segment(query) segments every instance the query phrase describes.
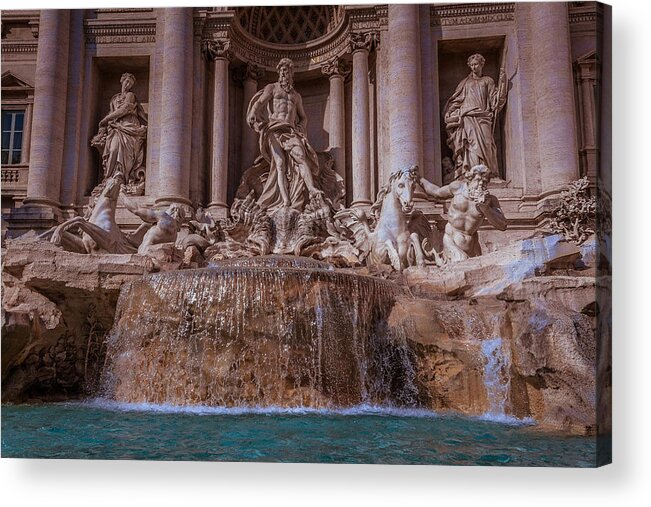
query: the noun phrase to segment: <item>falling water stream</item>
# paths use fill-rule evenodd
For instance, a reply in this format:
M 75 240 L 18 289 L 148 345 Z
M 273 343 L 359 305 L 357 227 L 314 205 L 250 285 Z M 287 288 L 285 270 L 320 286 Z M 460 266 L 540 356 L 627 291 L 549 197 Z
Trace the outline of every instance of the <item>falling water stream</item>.
M 108 397 L 121 402 L 221 406 L 345 407 L 365 403 L 398 406 L 415 406 L 418 394 L 414 382 L 413 360 L 404 333 L 387 328 L 386 319 L 402 289 L 390 281 L 339 271 L 322 262 L 278 256 L 221 262 L 208 268 L 150 275 L 122 287 L 114 327 L 109 338 L 103 382 Z
M 482 352 L 485 358 L 484 375 L 484 383 L 486 387 L 489 406 L 488 415 L 499 417 L 506 415 L 506 404 L 508 399 L 510 387 L 510 378 L 508 374 L 508 369 L 510 365 L 510 355 L 504 350 L 502 337 L 496 337 L 491 339 L 483 340 L 481 346 Z

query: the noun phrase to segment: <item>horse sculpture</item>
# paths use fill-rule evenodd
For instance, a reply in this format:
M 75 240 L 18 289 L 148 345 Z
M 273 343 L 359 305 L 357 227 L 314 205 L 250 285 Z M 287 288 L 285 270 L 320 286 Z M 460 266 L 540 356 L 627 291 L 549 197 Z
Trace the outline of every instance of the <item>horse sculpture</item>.
M 117 171 L 107 182 L 96 202 L 91 214 L 87 219 L 80 216 L 74 217 L 52 229 L 50 240 L 54 244 L 62 246 L 66 250 L 78 253 L 99 253 L 122 254 L 136 253 L 137 249 L 137 244 L 134 237 L 128 237 L 120 231 L 115 219 L 115 214 L 121 187 L 125 181 L 123 174 Z M 81 235 L 69 231 L 70 229 L 79 229 Z
M 346 209 L 335 214 L 335 222 L 339 222 L 352 238 L 355 245 L 362 253 L 369 267 L 378 267 L 383 264 L 390 264 L 397 272 L 411 266 L 424 267 L 426 256 L 421 243 L 429 238 L 433 230 L 422 212 L 413 210 L 414 191 L 419 180 L 419 168 L 415 165 L 407 169 L 399 170 L 392 173 L 387 184 L 378 193 L 376 201 L 371 208 L 373 218 L 371 223 L 362 209 Z

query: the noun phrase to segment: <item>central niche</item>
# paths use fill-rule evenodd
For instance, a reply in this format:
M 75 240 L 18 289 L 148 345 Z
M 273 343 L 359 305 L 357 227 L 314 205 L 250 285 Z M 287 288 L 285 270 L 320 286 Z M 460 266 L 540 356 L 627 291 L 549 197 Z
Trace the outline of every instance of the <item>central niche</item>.
M 314 5 L 299 7 L 247 7 L 238 9 L 238 20 L 243 29 L 257 39 L 276 44 L 299 44 L 320 38 L 333 29 L 340 19 L 341 6 L 320 6 Z

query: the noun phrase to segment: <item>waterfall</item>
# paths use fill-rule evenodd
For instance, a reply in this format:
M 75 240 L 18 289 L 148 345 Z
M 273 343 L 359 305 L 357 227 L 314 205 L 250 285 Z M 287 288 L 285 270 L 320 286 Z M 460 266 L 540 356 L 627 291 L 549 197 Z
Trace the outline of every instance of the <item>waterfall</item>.
M 510 377 L 509 370 L 511 361 L 510 354 L 510 350 L 503 348 L 503 341 L 501 337 L 496 337 L 491 339 L 483 340 L 481 344 L 481 349 L 485 358 L 484 375 L 484 382 L 486 389 L 489 405 L 488 416 L 498 417 L 502 417 L 506 416 L 505 408 L 509 396 L 510 386 Z
M 412 407 L 419 396 L 414 385 L 415 369 L 405 336 L 387 327 L 386 320 L 402 289 L 390 281 L 337 270 L 324 262 L 278 256 L 269 256 L 219 263 L 204 269 L 153 274 L 125 285 L 121 291 L 114 325 L 107 343 L 107 362 L 102 380 L 106 396 L 121 402 L 222 406 L 346 407 L 362 403 Z

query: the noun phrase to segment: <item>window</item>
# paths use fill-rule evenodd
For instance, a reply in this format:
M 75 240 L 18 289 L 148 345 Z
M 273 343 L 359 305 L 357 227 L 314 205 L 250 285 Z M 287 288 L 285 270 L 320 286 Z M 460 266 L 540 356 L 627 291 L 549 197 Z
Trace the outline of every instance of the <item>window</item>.
M 2 110 L 2 124 L 1 159 L 2 165 L 17 164 L 21 162 L 23 131 L 23 127 L 25 112 L 24 110 Z

